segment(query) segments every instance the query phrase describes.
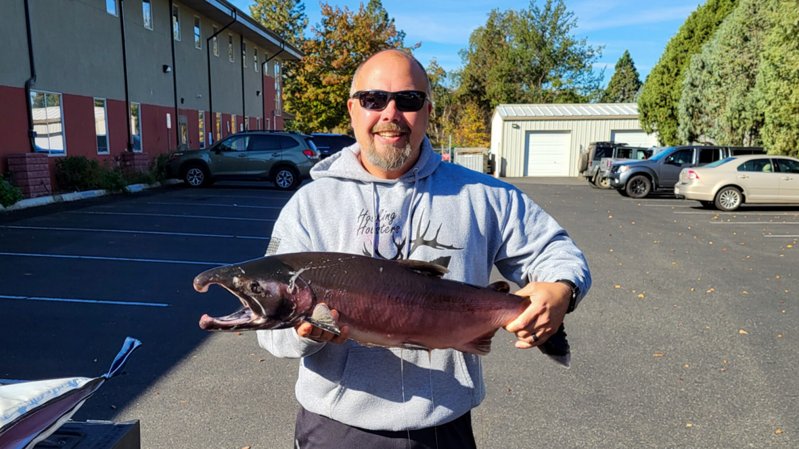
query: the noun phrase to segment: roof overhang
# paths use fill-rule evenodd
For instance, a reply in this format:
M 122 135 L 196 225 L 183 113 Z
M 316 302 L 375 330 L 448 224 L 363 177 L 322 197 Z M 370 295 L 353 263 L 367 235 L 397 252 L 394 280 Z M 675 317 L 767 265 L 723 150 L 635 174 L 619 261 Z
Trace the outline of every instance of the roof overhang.
M 624 119 L 638 119 L 638 109 L 636 103 L 599 103 L 593 104 L 588 103 L 584 104 L 501 104 L 496 107 L 495 114 L 506 120 L 526 121 L 535 120 L 601 120 Z
M 284 40 L 279 36 L 253 19 L 247 14 L 225 0 L 181 0 L 180 2 L 224 26 L 233 21 L 229 28 L 237 33 L 241 34 L 245 39 L 256 44 L 261 47 L 265 48 L 270 56 L 276 56 L 282 60 L 298 60 L 302 58 L 302 52 Z

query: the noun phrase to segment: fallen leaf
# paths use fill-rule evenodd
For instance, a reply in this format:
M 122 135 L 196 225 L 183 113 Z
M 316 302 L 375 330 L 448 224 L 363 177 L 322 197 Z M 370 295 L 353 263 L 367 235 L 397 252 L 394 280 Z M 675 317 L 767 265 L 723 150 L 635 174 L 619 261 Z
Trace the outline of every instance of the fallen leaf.
M 621 285 L 619 284 L 615 284 L 614 287 L 616 289 L 620 289 L 621 287 Z
M 711 288 L 707 290 L 706 293 L 711 293 L 715 292 L 715 288 Z
M 686 423 L 686 428 L 691 428 L 693 427 L 693 423 L 689 422 Z
M 777 435 L 781 435 L 783 434 L 783 430 L 779 427 L 775 429 L 774 434 Z
M 653 357 L 659 358 L 664 356 L 665 354 L 662 352 L 655 352 L 653 355 Z
M 636 296 L 640 299 L 644 299 L 645 298 L 645 294 L 643 293 L 641 293 Z
M 746 330 L 742 329 L 739 329 L 738 333 L 740 334 L 738 335 L 749 335 L 749 334 Z

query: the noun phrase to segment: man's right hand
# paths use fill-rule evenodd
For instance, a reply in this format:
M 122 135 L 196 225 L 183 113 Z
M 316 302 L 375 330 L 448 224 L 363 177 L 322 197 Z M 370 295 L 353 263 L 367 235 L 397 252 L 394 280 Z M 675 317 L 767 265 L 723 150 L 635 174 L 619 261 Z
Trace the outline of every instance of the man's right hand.
M 295 330 L 300 337 L 307 338 L 319 342 L 330 342 L 340 344 L 345 342 L 349 337 L 349 326 L 340 326 L 341 334 L 337 335 L 319 328 L 307 322 L 302 322 L 295 327 Z M 335 310 L 331 310 L 331 313 L 334 319 L 338 320 L 339 316 L 338 312 Z

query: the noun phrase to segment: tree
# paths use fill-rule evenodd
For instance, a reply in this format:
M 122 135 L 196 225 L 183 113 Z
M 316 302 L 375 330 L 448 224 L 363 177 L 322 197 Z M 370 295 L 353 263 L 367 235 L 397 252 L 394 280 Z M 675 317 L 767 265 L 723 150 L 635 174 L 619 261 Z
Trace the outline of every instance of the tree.
M 286 72 L 286 82 L 284 88 L 285 109 L 294 115 L 293 127 L 301 131 L 346 131 L 350 125 L 346 107 L 352 76 L 356 68 L 364 59 L 378 51 L 389 48 L 408 49 L 404 47 L 404 33 L 398 30 L 379 0 L 370 0 L 366 7 L 362 3 L 355 13 L 347 8 L 334 7 L 326 3 L 321 4 L 322 22 L 312 27 L 313 36 L 305 40 L 301 48 L 305 56 L 293 70 Z
M 767 30 L 771 29 L 771 11 L 778 7 L 779 0 L 741 0 L 721 25 L 709 41 L 705 43 L 700 52 L 693 56 L 686 73 L 678 109 L 679 123 L 678 136 L 682 142 L 701 140 L 719 144 L 738 145 L 757 145 L 761 143 L 760 133 L 764 118 L 762 110 L 757 105 L 755 94 L 755 85 Z
M 623 103 L 634 102 L 642 84 L 629 51 L 625 51 L 616 64 L 614 73 L 607 87 L 601 96 L 601 101 L 607 103 Z
M 761 66 L 756 82 L 756 96 L 765 118 L 762 133 L 763 142 L 771 153 L 799 156 L 799 39 L 799 0 L 786 0 L 772 15 L 774 25 L 766 37 L 761 62 Z M 786 3 L 790 7 L 783 7 Z
M 435 58 L 431 60 L 426 69 L 428 78 L 430 80 L 431 86 L 433 109 L 428 129 L 428 136 L 434 146 L 441 146 L 448 142 L 448 137 L 451 133 L 452 125 L 452 121 L 454 117 L 453 104 L 453 93 L 447 84 L 449 77 L 446 71 L 440 66 Z
M 254 4 L 250 5 L 250 16 L 256 20 L 267 28 L 275 32 L 279 35 L 291 45 L 300 48 L 304 40 L 304 34 L 308 24 L 308 19 L 305 13 L 305 7 L 302 0 L 254 0 Z
M 709 39 L 736 4 L 736 0 L 709 0 L 692 13 L 667 45 L 663 54 L 648 76 L 643 86 L 638 100 L 639 118 L 643 128 L 648 133 L 657 132 L 661 143 L 671 145 L 680 143 L 677 133 L 678 127 L 678 106 L 682 92 L 684 77 L 692 56 L 700 51 L 704 43 Z
M 527 9 L 516 11 L 491 11 L 485 26 L 477 28 L 470 37 L 469 47 L 460 54 L 465 64 L 461 76 L 462 83 L 457 93 L 458 104 L 472 103 L 479 107 L 479 113 L 487 130 L 493 108 L 502 103 L 549 103 L 582 102 L 594 97 L 599 90 L 602 74 L 594 73 L 592 66 L 600 54 L 601 48 L 588 46 L 585 39 L 577 40 L 571 35 L 577 23 L 573 13 L 567 10 L 562 0 L 545 0 L 544 5 L 539 7 L 536 0 L 531 0 Z

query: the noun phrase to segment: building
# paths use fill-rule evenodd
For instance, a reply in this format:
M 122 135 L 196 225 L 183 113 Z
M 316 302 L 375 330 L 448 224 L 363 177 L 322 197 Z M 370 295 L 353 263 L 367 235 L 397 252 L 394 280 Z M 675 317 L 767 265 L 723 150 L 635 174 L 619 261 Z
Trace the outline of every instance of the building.
M 657 144 L 657 136 L 642 131 L 638 116 L 637 104 L 631 103 L 612 104 L 506 104 L 497 106 L 492 119 L 491 130 L 491 153 L 495 163 L 495 175 L 513 177 L 538 176 L 578 176 L 578 163 L 580 152 L 586 149 L 591 142 L 602 141 L 623 142 L 633 146 L 651 147 Z
M 302 53 L 225 0 L 4 0 L 0 20 L 0 40 L 6 43 L 0 53 L 0 174 L 11 173 L 12 181 L 22 188 L 27 197 L 49 194 L 55 159 L 66 156 L 85 156 L 105 163 L 146 167 L 155 156 L 180 148 L 202 148 L 240 129 L 283 129 L 281 97 L 281 63 L 300 59 Z M 38 176 L 45 165 L 49 173 Z

